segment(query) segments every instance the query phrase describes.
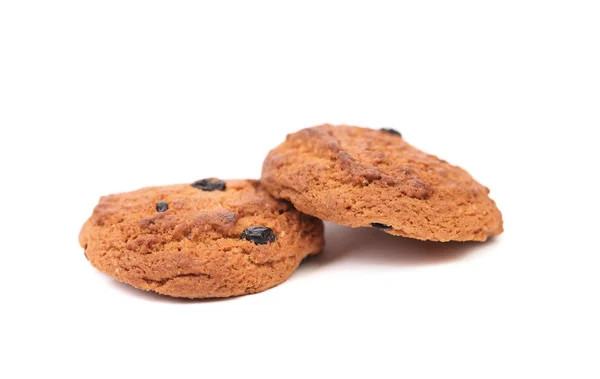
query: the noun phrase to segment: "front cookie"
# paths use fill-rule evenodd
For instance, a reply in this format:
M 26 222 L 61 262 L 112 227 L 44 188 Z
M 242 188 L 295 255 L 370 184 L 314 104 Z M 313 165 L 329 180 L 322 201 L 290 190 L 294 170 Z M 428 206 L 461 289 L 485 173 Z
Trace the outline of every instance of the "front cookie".
M 320 220 L 297 211 L 287 202 L 273 199 L 256 181 L 244 180 L 221 181 L 216 179 L 205 179 L 189 184 L 145 188 L 132 192 L 102 197 L 89 220 L 83 226 L 79 239 L 91 264 L 101 271 L 137 288 L 175 297 L 198 298 L 225 297 L 256 293 L 280 284 L 288 278 L 307 255 L 319 253 L 323 246 L 323 226 Z
M 449 241 L 483 241 L 502 232 L 502 216 L 495 204 L 488 196 L 489 190 L 477 182 L 464 170 L 423 152 L 406 143 L 398 132 L 390 129 L 376 130 L 350 126 L 321 125 L 289 135 L 286 141 L 270 152 L 264 163 L 261 183 L 273 196 L 289 200 L 301 211 L 322 219 L 353 227 L 369 226 L 381 229 L 391 234 L 424 240 Z

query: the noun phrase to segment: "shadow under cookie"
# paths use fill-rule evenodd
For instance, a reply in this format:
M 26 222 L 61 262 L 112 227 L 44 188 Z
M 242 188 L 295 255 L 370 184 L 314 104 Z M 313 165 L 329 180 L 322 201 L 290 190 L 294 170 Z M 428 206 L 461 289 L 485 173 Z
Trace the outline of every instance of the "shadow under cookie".
M 411 266 L 443 264 L 459 260 L 475 253 L 480 244 L 476 242 L 445 242 L 421 241 L 412 239 L 393 236 L 374 228 L 353 228 L 339 225 L 329 222 L 325 222 L 325 233 L 326 245 L 321 255 L 309 257 L 303 265 L 316 266 L 334 265 L 338 262 L 354 262 L 358 264 L 396 266 Z

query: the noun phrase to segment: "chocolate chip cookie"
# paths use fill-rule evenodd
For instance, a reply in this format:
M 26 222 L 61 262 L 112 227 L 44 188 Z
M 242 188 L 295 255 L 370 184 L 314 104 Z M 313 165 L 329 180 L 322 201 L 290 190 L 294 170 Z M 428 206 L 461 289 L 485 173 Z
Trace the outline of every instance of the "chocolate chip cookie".
M 263 165 L 261 184 L 275 197 L 291 201 L 298 210 L 322 219 L 353 227 L 374 227 L 391 234 L 423 240 L 446 241 L 485 241 L 488 237 L 500 234 L 503 230 L 502 216 L 495 203 L 488 195 L 489 189 L 478 183 L 464 170 L 432 155 L 422 152 L 406 142 L 400 133 L 392 129 L 377 130 L 344 125 L 336 126 L 328 124 L 302 130 L 288 136 L 285 142 L 270 152 Z
M 226 297 L 260 292 L 283 282 L 290 276 L 306 256 L 320 252 L 324 244 L 322 221 L 297 211 L 289 202 L 272 198 L 257 181 L 205 179 L 189 184 L 145 188 L 131 192 L 103 197 L 81 230 L 79 241 L 92 265 L 103 272 L 137 288 L 175 297 L 196 298 Z

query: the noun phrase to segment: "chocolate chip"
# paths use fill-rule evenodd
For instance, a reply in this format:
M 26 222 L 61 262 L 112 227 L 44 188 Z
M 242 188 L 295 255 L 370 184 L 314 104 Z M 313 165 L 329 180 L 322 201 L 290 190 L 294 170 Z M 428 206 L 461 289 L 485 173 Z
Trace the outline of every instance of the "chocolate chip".
M 380 223 L 371 223 L 371 226 L 375 228 L 385 230 L 393 228 L 391 226 Z
M 273 242 L 276 240 L 276 236 L 270 228 L 262 226 L 251 226 L 243 231 L 240 238 L 243 239 L 254 242 L 256 244 L 266 244 L 269 242 Z
M 388 128 L 382 128 L 381 131 L 383 131 L 392 135 L 396 135 L 400 137 L 402 137 L 401 133 L 394 129 Z
M 191 184 L 194 187 L 204 191 L 213 191 L 217 190 L 219 191 L 223 191 L 226 189 L 226 185 L 224 181 L 214 178 L 208 178 L 206 179 L 198 180 Z
M 156 204 L 156 211 L 159 212 L 164 212 L 168 210 L 168 203 L 164 202 L 165 201 L 161 201 Z

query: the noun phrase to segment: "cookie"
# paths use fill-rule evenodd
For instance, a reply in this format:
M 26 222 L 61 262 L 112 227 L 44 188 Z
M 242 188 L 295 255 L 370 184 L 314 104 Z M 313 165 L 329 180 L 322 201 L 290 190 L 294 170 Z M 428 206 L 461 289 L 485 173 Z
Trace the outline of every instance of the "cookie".
M 320 252 L 323 246 L 323 225 L 320 220 L 299 212 L 288 202 L 272 198 L 256 181 L 204 179 L 190 184 L 146 188 L 131 192 L 102 197 L 80 232 L 79 240 L 90 263 L 99 270 L 137 288 L 175 297 L 196 298 L 227 297 L 259 292 L 282 283 L 290 276 L 306 256 Z
M 302 130 L 288 136 L 285 142 L 270 152 L 264 162 L 261 183 L 273 196 L 291 201 L 298 210 L 322 219 L 353 227 L 375 227 L 390 234 L 423 240 L 446 241 L 485 241 L 488 237 L 500 234 L 503 230 L 501 213 L 488 195 L 489 190 L 471 177 L 465 170 L 425 153 L 406 143 L 399 132 L 389 129 L 378 130 L 344 125 L 336 126 L 328 124 Z

